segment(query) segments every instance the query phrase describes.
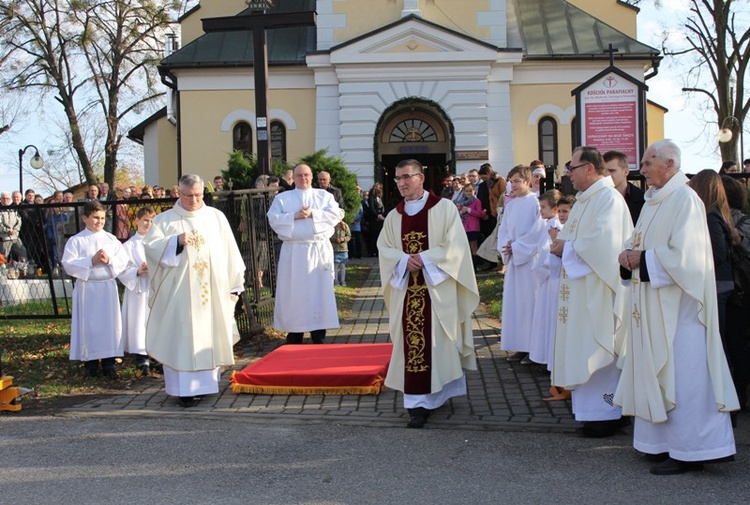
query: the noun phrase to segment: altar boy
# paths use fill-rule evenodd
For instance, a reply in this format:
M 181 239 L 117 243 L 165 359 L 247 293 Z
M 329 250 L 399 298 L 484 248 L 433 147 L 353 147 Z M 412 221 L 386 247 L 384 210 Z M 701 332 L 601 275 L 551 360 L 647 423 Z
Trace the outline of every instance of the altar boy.
M 65 245 L 62 262 L 65 271 L 75 279 L 71 328 L 70 359 L 84 361 L 84 377 L 97 377 L 101 374 L 110 379 L 118 379 L 115 367 L 115 358 L 123 356 L 123 345 L 121 337 L 121 317 L 116 278 L 127 266 L 129 259 L 122 245 L 115 236 L 103 230 L 106 218 L 105 209 L 98 200 L 86 202 L 83 212 L 83 219 L 86 229 L 71 237 Z M 101 359 L 101 373 L 98 367 Z
M 125 352 L 135 355 L 137 368 L 141 376 L 150 376 L 150 362 L 146 350 L 146 324 L 148 317 L 149 279 L 143 240 L 144 236 L 150 228 L 155 212 L 151 207 L 144 207 L 138 210 L 136 217 L 137 232 L 123 245 L 130 259 L 129 265 L 118 277 L 125 287 L 122 306 L 122 331 L 124 338 L 124 346 Z

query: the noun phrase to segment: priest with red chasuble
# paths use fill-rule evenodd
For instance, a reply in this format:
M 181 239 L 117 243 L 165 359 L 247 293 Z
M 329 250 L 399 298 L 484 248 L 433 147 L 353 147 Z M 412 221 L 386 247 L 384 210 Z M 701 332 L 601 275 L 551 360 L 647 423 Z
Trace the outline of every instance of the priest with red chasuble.
M 410 415 L 409 428 L 422 428 L 431 412 L 453 397 L 466 394 L 465 370 L 476 370 L 476 360 L 473 342 L 471 316 L 480 301 L 468 241 L 455 205 L 425 190 L 422 164 L 415 160 L 404 160 L 396 167 L 395 178 L 399 191 L 404 198 L 387 217 L 377 243 L 385 305 L 389 313 L 389 330 L 394 346 L 385 386 L 404 392 L 404 404 Z

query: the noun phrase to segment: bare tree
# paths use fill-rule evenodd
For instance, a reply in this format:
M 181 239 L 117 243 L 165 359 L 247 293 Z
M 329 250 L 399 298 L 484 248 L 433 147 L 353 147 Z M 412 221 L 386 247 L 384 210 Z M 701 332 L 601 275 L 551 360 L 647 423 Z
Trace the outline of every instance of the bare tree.
M 729 128 L 733 133 L 731 142 L 719 143 L 722 160 L 738 160 L 738 143 L 742 134 L 742 128 L 750 106 L 750 97 L 745 96 L 745 89 L 748 84 L 748 65 L 750 61 L 750 32 L 748 28 L 749 12 L 740 13 L 738 4 L 742 3 L 735 0 L 689 0 L 689 14 L 682 23 L 684 34 L 683 42 L 670 42 L 663 45 L 664 55 L 689 59 L 691 67 L 685 76 L 685 91 L 701 95 L 715 115 L 718 128 Z
M 181 2 L 174 0 L 0 0 L 0 52 L 6 56 L 0 61 L 3 84 L 8 88 L 28 92 L 51 93 L 63 109 L 71 146 L 87 182 L 94 183 L 98 181 L 96 164 L 100 163 L 106 181 L 113 185 L 118 162 L 117 157 L 123 135 L 124 119 L 130 114 L 141 112 L 164 93 L 157 85 L 156 65 L 162 56 L 162 38 Z M 87 115 L 104 127 L 104 135 L 96 139 L 86 139 L 82 122 Z M 103 152 L 103 160 L 94 158 L 96 143 Z

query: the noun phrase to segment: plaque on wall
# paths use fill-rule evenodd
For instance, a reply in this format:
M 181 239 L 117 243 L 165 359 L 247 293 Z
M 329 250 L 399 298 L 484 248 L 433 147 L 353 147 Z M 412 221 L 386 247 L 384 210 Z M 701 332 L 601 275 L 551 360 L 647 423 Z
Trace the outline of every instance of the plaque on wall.
M 489 154 L 488 150 L 480 150 L 476 151 L 455 151 L 455 157 L 457 161 L 485 161 L 489 159 Z

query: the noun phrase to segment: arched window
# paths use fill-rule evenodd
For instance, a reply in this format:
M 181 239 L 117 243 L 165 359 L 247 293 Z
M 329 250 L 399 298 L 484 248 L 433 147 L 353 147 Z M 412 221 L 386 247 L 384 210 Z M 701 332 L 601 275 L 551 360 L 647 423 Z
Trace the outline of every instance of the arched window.
M 270 130 L 271 150 L 271 155 L 273 160 L 286 161 L 286 129 L 283 123 L 279 121 L 272 121 Z
M 538 149 L 539 159 L 543 161 L 546 166 L 558 166 L 558 149 L 557 122 L 552 117 L 546 116 L 541 118 L 538 124 Z
M 233 151 L 242 151 L 247 156 L 252 155 L 252 128 L 247 122 L 241 121 L 236 124 L 233 129 Z

